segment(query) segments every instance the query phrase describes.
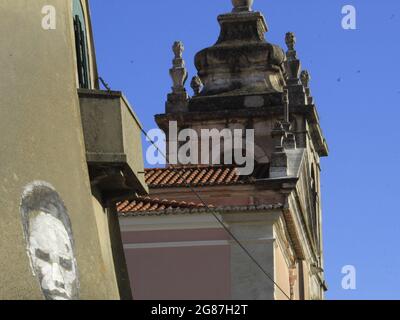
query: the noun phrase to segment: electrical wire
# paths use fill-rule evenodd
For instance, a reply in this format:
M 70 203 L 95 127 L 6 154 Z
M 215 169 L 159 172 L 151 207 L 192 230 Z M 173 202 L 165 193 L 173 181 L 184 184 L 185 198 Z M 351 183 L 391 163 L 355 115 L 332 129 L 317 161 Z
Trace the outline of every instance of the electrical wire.
M 201 197 L 195 189 L 189 184 L 186 185 L 190 190 L 213 216 L 230 236 L 248 256 L 256 265 L 269 280 L 281 291 L 288 300 L 292 300 L 286 293 L 274 280 L 268 273 L 261 265 L 257 260 L 240 241 L 225 224 L 217 215 L 214 210 L 210 210 L 210 206 L 206 204 L 206 203 Z M 146 138 L 156 149 L 165 160 L 168 161 L 167 157 L 160 149 L 155 143 L 148 135 L 143 128 L 140 129 Z M 181 173 L 177 170 L 179 177 L 184 181 L 186 180 Z
M 218 222 L 230 236 L 248 256 L 256 265 L 269 280 L 281 291 L 288 300 L 292 300 L 285 292 L 274 280 L 268 273 L 261 265 L 257 260 L 240 241 L 225 224 L 217 215 L 214 210 L 210 210 L 210 206 L 206 204 L 206 203 L 201 197 L 195 189 L 189 184 L 186 185 L 190 190 L 199 200 L 208 211 L 210 213 L 211 213 Z M 156 144 L 148 135 L 146 131 L 142 128 L 139 128 L 149 142 L 151 143 L 165 160 L 168 161 L 167 157 L 160 149 Z M 111 92 L 109 85 L 103 80 L 104 79 L 100 77 L 98 78 L 106 89 Z M 184 181 L 185 179 L 181 173 L 178 170 L 177 172 L 180 178 Z

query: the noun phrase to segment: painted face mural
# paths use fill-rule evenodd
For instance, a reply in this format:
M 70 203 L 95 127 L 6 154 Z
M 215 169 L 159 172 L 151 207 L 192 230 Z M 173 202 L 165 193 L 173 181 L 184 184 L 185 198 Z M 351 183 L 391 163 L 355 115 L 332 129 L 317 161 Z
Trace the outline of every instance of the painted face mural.
M 74 246 L 72 234 L 71 225 L 67 211 L 63 202 L 58 194 L 50 184 L 43 182 L 34 182 L 25 188 L 22 196 L 21 211 L 25 237 L 27 244 L 27 252 L 30 259 L 33 273 L 37 277 L 44 295 L 47 300 L 71 300 L 79 298 L 79 285 L 77 265 L 74 253 Z

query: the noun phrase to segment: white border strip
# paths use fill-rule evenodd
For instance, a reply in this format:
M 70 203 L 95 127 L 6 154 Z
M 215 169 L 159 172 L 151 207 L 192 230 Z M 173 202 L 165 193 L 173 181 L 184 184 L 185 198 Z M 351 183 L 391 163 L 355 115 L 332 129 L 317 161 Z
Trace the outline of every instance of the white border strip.
M 214 241 L 202 241 L 174 242 L 152 243 L 130 244 L 124 244 L 124 249 L 128 250 L 131 249 L 143 249 L 162 248 L 166 248 L 187 247 L 191 247 L 214 246 L 226 246 L 230 245 L 230 241 L 226 240 L 216 240 Z
M 128 250 L 131 249 L 141 249 L 162 248 L 167 248 L 188 247 L 192 247 L 215 246 L 223 246 L 234 245 L 237 243 L 232 240 L 211 240 L 209 241 L 193 241 L 171 242 L 145 243 L 140 243 L 124 244 L 124 249 Z M 260 238 L 258 239 L 251 239 L 241 240 L 242 244 L 252 245 L 257 244 L 264 244 L 271 243 L 275 242 L 275 239 L 269 238 Z

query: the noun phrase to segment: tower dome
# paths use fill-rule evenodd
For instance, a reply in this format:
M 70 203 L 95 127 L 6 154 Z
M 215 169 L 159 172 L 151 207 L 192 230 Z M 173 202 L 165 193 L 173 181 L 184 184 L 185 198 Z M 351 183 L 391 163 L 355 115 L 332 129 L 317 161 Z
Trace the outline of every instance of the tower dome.
M 204 86 L 200 96 L 231 95 L 261 93 L 282 93 L 285 85 L 283 64 L 285 60 L 285 53 L 280 47 L 267 42 L 264 35 L 268 30 L 267 24 L 263 15 L 259 12 L 251 12 L 252 0 L 232 0 L 234 8 L 232 13 L 220 15 L 218 19 L 221 29 L 219 38 L 216 44 L 197 53 L 195 59 L 195 64 L 200 78 Z

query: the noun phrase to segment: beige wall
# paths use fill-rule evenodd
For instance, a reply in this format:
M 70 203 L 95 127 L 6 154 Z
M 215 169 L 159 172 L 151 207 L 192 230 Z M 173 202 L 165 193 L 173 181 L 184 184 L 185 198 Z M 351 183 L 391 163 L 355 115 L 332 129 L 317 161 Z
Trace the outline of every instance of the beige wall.
M 111 297 L 119 297 L 119 290 L 116 277 L 113 256 L 111 240 L 109 236 L 110 232 L 107 216 L 107 209 L 104 209 L 97 199 L 94 196 L 92 199 L 96 222 L 98 230 L 98 236 L 100 243 L 100 247 L 104 263 L 102 266 L 102 272 L 108 284 L 108 289 Z
M 287 297 L 288 295 L 290 298 L 290 281 L 289 283 L 290 273 L 289 266 L 286 260 L 278 241 L 276 240 L 274 250 L 274 260 L 275 264 L 274 268 L 275 274 L 275 280 L 279 288 L 275 285 L 275 300 L 288 300 Z
M 75 47 L 73 40 L 73 29 L 71 11 L 71 1 L 63 0 L 1 0 L 0 5 L 0 28 L 4 34 L 13 35 L 1 38 L 0 65 L 0 134 L 1 140 L 0 164 L 0 218 L 0 299 L 43 299 L 38 283 L 31 271 L 25 248 L 19 210 L 21 192 L 24 186 L 35 180 L 43 180 L 52 184 L 64 200 L 70 215 L 76 246 L 77 261 L 80 273 L 81 299 L 96 299 L 119 298 L 115 291 L 110 289 L 115 285 L 111 275 L 106 275 L 110 268 L 108 259 L 102 257 L 109 254 L 101 249 L 100 236 L 93 205 L 86 163 L 76 87 Z M 42 30 L 42 6 L 54 5 L 57 11 L 57 30 Z

